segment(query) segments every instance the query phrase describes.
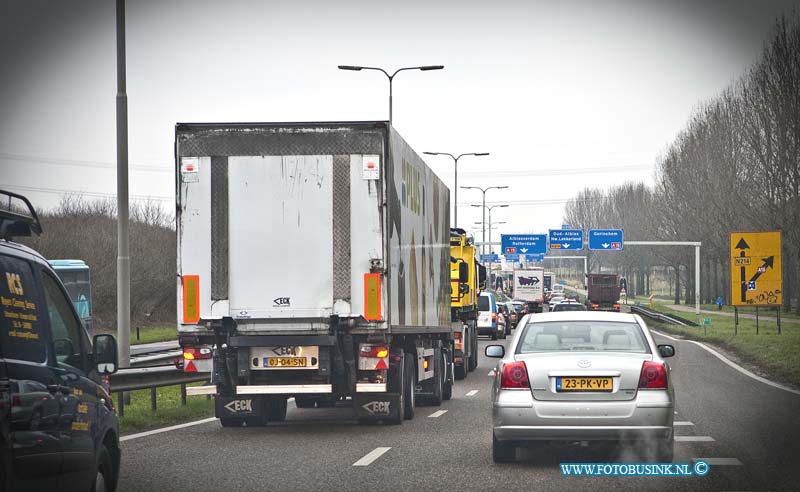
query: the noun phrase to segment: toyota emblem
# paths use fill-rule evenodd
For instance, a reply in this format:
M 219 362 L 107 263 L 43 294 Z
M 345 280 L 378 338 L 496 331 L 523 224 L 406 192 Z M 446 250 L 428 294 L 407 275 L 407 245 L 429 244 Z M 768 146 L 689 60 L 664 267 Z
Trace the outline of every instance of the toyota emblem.
M 583 359 L 578 361 L 577 365 L 582 368 L 586 368 L 591 366 L 591 361 L 586 359 Z

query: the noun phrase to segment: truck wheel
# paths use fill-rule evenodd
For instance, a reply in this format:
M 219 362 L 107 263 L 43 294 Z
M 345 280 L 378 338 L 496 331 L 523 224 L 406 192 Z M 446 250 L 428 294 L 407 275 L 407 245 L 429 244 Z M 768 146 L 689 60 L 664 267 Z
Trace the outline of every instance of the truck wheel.
M 434 406 L 441 406 L 443 400 L 445 368 L 442 358 L 442 354 L 440 350 L 435 352 L 434 369 L 435 371 L 434 376 L 433 395 L 429 397 L 427 404 Z
M 465 360 L 460 364 L 454 365 L 454 376 L 456 380 L 462 380 L 466 378 L 468 370 L 467 367 L 468 362 Z
M 285 421 L 287 409 L 287 398 L 277 397 L 269 398 L 266 403 L 266 411 L 267 421 L 274 422 L 280 422 Z
M 305 396 L 295 396 L 295 404 L 297 408 L 314 408 L 315 404 L 315 400 L 313 398 Z
M 223 427 L 239 427 L 243 424 L 244 420 L 243 418 L 235 417 L 230 417 L 228 418 L 219 418 L 220 422 Z
M 454 368 L 452 362 L 443 354 L 444 367 L 445 369 L 443 372 L 444 379 L 442 396 L 443 400 L 450 400 L 452 397 L 453 383 L 453 379 L 454 375 L 453 372 Z
M 493 434 L 492 451 L 492 455 L 494 463 L 505 463 L 514 462 L 516 459 L 516 446 L 510 443 L 498 441 Z
M 478 364 L 478 351 L 477 336 L 474 336 L 472 347 L 472 350 L 469 357 L 468 361 L 465 361 L 465 365 L 467 366 L 468 371 L 472 372 L 477 368 Z
M 403 386 L 404 396 L 403 415 L 405 420 L 412 420 L 415 415 L 415 376 L 415 372 L 414 362 L 416 359 L 413 354 L 407 353 L 405 354 L 403 367 L 404 371 L 404 382 Z

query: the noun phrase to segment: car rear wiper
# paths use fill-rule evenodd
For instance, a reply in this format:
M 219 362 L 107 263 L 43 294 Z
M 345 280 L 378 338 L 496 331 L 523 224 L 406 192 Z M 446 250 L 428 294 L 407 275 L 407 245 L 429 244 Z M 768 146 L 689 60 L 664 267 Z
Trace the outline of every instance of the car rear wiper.
M 573 350 L 597 350 L 596 347 L 592 346 L 574 346 L 570 349 Z

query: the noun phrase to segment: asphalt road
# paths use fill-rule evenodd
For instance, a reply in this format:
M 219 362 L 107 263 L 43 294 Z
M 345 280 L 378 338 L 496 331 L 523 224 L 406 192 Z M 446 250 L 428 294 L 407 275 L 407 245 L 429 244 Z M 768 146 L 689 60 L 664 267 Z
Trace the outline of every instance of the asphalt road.
M 711 462 L 711 473 L 701 478 L 563 477 L 558 464 L 562 462 L 641 462 L 641 454 L 627 448 L 602 449 L 570 446 L 532 453 L 521 450 L 516 464 L 495 465 L 491 458 L 490 373 L 496 361 L 481 356 L 479 368 L 455 386 L 453 399 L 439 407 L 418 407 L 415 419 L 400 426 L 356 425 L 348 408 L 299 410 L 290 404 L 287 422 L 263 428 L 223 429 L 217 421 L 129 440 L 122 443 L 122 469 L 119 491 L 187 490 L 208 491 L 259 490 L 515 490 L 591 490 L 595 492 L 629 490 L 800 490 L 800 396 L 758 382 L 733 369 L 694 343 L 658 338 L 659 343 L 674 343 L 678 355 L 670 360 L 676 392 L 675 463 L 691 463 L 700 457 Z M 481 340 L 481 348 L 492 342 Z

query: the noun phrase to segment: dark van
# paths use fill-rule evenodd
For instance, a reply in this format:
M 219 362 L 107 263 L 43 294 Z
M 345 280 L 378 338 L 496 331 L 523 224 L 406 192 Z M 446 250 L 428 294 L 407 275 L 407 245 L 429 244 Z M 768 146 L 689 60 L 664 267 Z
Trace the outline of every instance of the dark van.
M 114 373 L 118 365 L 116 341 L 112 336 L 103 334 L 95 336 L 92 344 L 64 287 L 48 262 L 38 252 L 12 241 L 14 237 L 41 234 L 41 225 L 29 201 L 23 196 L 0 190 L 0 490 L 77 491 L 115 491 L 120 465 L 119 432 L 113 401 L 103 380 L 103 375 Z

